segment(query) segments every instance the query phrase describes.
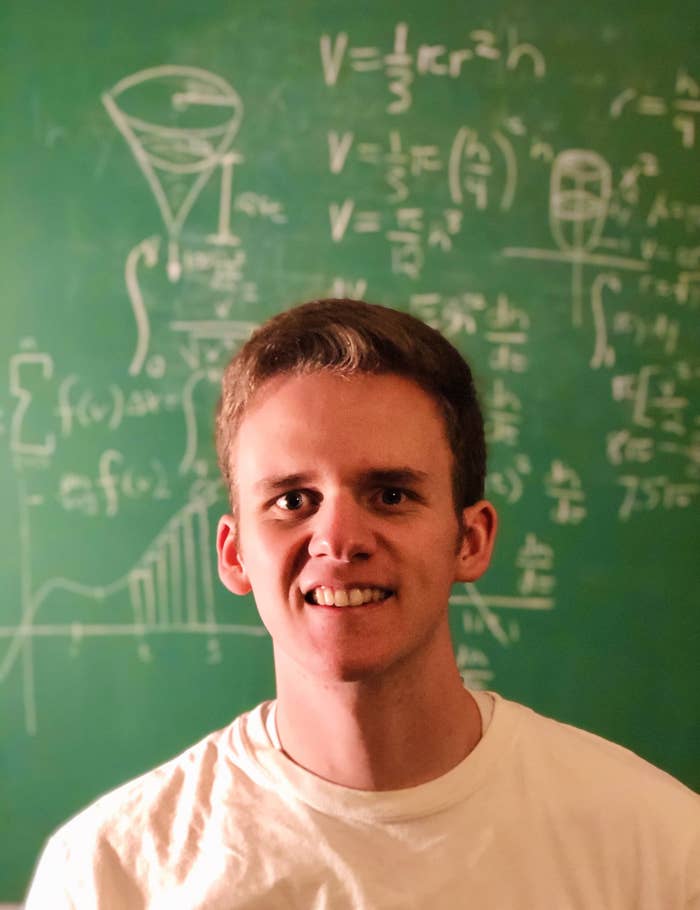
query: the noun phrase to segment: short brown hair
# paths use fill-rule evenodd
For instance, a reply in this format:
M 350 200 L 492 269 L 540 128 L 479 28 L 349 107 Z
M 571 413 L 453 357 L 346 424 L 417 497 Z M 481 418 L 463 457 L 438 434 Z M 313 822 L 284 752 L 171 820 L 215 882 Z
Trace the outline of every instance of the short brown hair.
M 265 381 L 281 374 L 297 375 L 322 370 L 344 375 L 361 374 L 396 374 L 414 381 L 436 400 L 444 417 L 447 437 L 454 459 L 452 482 L 456 511 L 483 498 L 486 467 L 483 421 L 470 368 L 460 353 L 438 332 L 407 313 L 358 300 L 344 299 L 322 299 L 309 302 L 279 313 L 260 326 L 227 365 L 222 378 L 222 389 L 216 415 L 216 446 L 219 465 L 235 509 L 235 479 L 231 457 L 231 450 L 246 409 Z

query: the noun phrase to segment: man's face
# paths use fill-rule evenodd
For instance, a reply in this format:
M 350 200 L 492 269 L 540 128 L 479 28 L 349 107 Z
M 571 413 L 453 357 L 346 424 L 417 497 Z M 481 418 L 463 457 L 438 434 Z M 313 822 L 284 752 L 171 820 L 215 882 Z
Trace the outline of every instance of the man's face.
M 464 536 L 453 505 L 451 476 L 452 458 L 442 418 L 434 400 L 415 383 L 397 375 L 360 375 L 346 378 L 323 371 L 305 375 L 275 377 L 261 388 L 243 418 L 232 454 L 237 493 L 237 516 L 221 519 L 218 536 L 219 570 L 223 582 L 238 594 L 252 589 L 261 618 L 272 637 L 278 674 L 283 661 L 318 679 L 360 679 L 388 670 L 399 662 L 416 660 L 449 642 L 447 611 L 452 582 L 478 577 L 487 565 L 494 527 Z M 464 511 L 467 519 L 483 524 L 483 503 Z

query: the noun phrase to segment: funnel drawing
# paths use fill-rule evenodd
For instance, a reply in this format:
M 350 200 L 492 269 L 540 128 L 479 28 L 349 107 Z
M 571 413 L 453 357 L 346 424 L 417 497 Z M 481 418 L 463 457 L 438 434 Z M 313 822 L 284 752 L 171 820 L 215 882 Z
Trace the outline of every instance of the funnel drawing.
M 580 325 L 582 305 L 582 276 L 583 254 L 596 248 L 600 240 L 605 222 L 612 190 L 611 167 L 602 157 L 593 151 L 576 149 L 564 151 L 556 157 L 551 173 L 550 184 L 549 217 L 550 230 L 557 245 L 561 250 L 572 254 L 573 277 L 572 282 L 574 323 Z
M 568 149 L 558 154 L 554 160 L 550 176 L 548 217 L 551 234 L 558 249 L 544 249 L 509 247 L 503 250 L 504 256 L 570 263 L 572 267 L 572 323 L 577 327 L 583 323 L 583 266 L 594 266 L 639 271 L 648 271 L 648 263 L 638 259 L 607 253 L 603 235 L 613 193 L 611 166 L 603 157 L 592 150 Z
M 606 217 L 612 190 L 611 170 L 609 164 L 596 152 L 585 150 L 567 150 L 557 156 L 552 167 L 550 182 L 549 222 L 553 237 L 560 249 L 578 252 L 595 248 L 600 240 Z
M 196 200 L 216 167 L 222 165 L 222 194 L 230 198 L 231 173 L 234 163 L 240 159 L 230 149 L 243 116 L 243 105 L 239 96 L 225 80 L 205 70 L 188 66 L 166 65 L 144 70 L 123 79 L 102 95 L 102 100 L 112 120 L 126 140 L 153 192 L 169 237 L 167 273 L 171 281 L 178 281 L 182 270 L 179 248 L 179 239 L 184 224 Z

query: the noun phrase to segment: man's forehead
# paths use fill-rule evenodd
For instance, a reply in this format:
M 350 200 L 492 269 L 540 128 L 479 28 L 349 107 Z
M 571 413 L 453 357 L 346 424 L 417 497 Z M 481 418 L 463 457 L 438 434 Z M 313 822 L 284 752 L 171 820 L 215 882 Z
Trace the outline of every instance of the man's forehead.
M 327 368 L 317 368 L 301 371 L 295 371 L 276 374 L 264 380 L 249 397 L 241 417 L 241 424 L 252 413 L 282 394 L 286 397 L 288 406 L 306 407 L 327 395 L 332 398 L 341 397 L 347 405 L 354 405 L 359 409 L 369 410 L 369 406 L 379 404 L 383 401 L 400 401 L 407 407 L 415 407 L 415 402 L 420 399 L 433 411 L 442 417 L 442 408 L 437 396 L 412 377 L 396 372 L 378 372 L 358 371 L 349 373 Z
M 452 459 L 443 415 L 435 400 L 416 383 L 397 374 L 359 374 L 348 377 L 327 371 L 273 377 L 258 391 L 242 419 L 231 453 L 233 475 L 245 470 L 248 481 L 307 472 L 321 467 L 349 473 L 411 470 L 415 481 L 420 472 L 439 472 L 450 467 Z
M 256 394 L 243 416 L 239 428 L 239 435 L 252 439 L 260 434 L 280 437 L 285 433 L 307 432 L 316 435 L 325 442 L 325 433 L 331 432 L 346 437 L 354 447 L 357 442 L 369 443 L 381 439 L 383 445 L 395 448 L 391 443 L 414 436 L 413 444 L 418 445 L 426 435 L 444 435 L 444 416 L 436 400 L 415 382 L 394 374 L 363 374 L 347 377 L 330 373 L 314 373 L 272 378 Z

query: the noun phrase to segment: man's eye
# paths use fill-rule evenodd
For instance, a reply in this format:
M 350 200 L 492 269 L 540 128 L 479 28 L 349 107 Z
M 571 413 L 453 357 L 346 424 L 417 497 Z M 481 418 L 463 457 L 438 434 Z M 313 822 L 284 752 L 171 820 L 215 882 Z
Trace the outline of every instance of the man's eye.
M 275 501 L 275 505 L 286 511 L 295 511 L 300 509 L 304 506 L 306 499 L 305 493 L 298 491 L 293 491 L 284 494 Z
M 405 501 L 406 495 L 405 491 L 398 488 L 386 488 L 381 491 L 380 499 L 383 505 L 397 505 L 401 504 Z

